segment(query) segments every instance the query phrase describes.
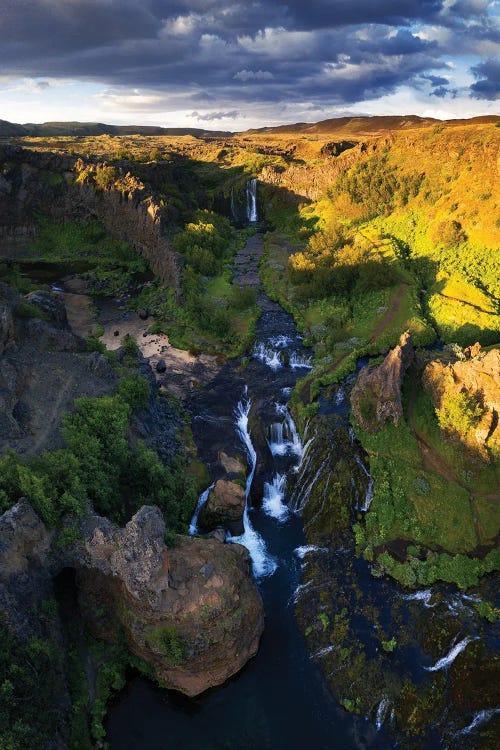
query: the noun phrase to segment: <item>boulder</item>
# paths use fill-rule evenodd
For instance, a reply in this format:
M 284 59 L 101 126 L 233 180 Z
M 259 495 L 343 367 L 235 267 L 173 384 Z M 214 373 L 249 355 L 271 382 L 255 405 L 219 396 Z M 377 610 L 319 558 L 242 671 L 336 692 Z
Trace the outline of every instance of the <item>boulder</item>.
M 386 421 L 392 421 L 396 426 L 401 421 L 403 414 L 401 395 L 401 388 L 405 372 L 413 360 L 414 352 L 410 338 L 410 334 L 407 330 L 401 337 L 398 345 L 388 353 L 383 363 L 373 368 L 366 367 L 361 370 L 351 393 L 351 404 L 354 417 L 358 425 L 363 429 L 369 432 L 376 432 Z
M 155 368 L 158 373 L 162 373 L 166 372 L 167 367 L 164 359 L 159 359 L 157 363 L 156 364 Z
M 223 526 L 229 530 L 233 535 L 238 535 L 243 533 L 243 515 L 246 503 L 245 490 L 240 484 L 226 479 L 219 479 L 210 492 L 207 501 L 200 512 L 199 519 L 199 524 L 201 528 L 212 529 L 218 526 Z
M 230 456 L 225 451 L 221 450 L 218 455 L 218 459 L 227 476 L 231 478 L 240 478 L 244 479 L 246 474 L 246 466 L 242 459 L 238 456 Z

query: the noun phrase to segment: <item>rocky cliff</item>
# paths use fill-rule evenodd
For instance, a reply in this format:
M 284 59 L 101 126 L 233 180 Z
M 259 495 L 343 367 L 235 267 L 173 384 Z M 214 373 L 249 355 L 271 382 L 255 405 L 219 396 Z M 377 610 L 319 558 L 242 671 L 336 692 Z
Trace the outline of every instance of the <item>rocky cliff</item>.
M 478 412 L 473 425 L 465 432 L 458 435 L 462 442 L 479 451 L 484 458 L 500 454 L 500 427 L 499 423 L 500 403 L 500 351 L 496 349 L 486 352 L 481 349 L 480 344 L 464 349 L 463 358 L 453 362 L 433 361 L 427 364 L 423 373 L 423 383 L 425 388 L 431 392 L 436 410 L 440 410 L 449 398 L 457 397 L 461 394 L 471 399 L 477 404 Z
M 58 221 L 77 220 L 92 218 L 100 221 L 113 238 L 129 242 L 136 250 L 147 258 L 153 270 L 164 282 L 179 290 L 180 278 L 179 261 L 168 237 L 172 213 L 149 184 L 132 175 L 125 164 L 111 166 L 101 162 L 48 152 L 37 152 L 10 146 L 2 146 L 0 150 L 0 236 L 8 250 L 8 242 L 22 241 L 36 235 L 38 215 Z M 155 181 L 157 165 L 151 165 L 149 170 L 143 165 L 143 172 Z M 106 175 L 107 179 L 99 179 L 99 175 Z
M 236 672 L 256 653 L 263 628 L 263 604 L 251 575 L 248 552 L 239 545 L 226 545 L 214 539 L 180 538 L 172 549 L 165 546 L 165 525 L 160 509 L 144 505 L 122 530 L 107 519 L 90 512 L 86 518 L 66 520 L 76 531 L 72 544 L 58 544 L 58 533 L 47 530 L 27 501 L 20 501 L 0 518 L 0 614 L 4 623 L 18 635 L 27 638 L 39 633 L 40 621 L 36 614 L 42 601 L 53 595 L 54 579 L 65 569 L 75 569 L 81 614 L 95 636 L 114 642 L 124 636 L 129 649 L 150 666 L 161 685 L 194 695 L 223 682 Z
M 401 336 L 398 346 L 389 352 L 382 364 L 371 369 L 367 367 L 363 368 L 360 373 L 351 394 L 351 404 L 355 420 L 360 427 L 369 432 L 375 432 L 384 422 L 391 421 L 397 425 L 401 421 L 403 413 L 401 398 L 401 387 L 404 375 L 413 358 L 413 347 L 410 340 L 410 335 L 408 331 Z

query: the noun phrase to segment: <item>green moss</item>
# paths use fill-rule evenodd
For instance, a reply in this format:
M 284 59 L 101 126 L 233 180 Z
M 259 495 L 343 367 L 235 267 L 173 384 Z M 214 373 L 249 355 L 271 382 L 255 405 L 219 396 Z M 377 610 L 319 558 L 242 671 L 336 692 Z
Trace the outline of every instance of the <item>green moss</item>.
M 182 636 L 175 626 L 160 626 L 148 632 L 145 638 L 146 642 L 155 650 L 159 651 L 171 664 L 175 666 L 183 664 L 186 659 L 186 644 Z

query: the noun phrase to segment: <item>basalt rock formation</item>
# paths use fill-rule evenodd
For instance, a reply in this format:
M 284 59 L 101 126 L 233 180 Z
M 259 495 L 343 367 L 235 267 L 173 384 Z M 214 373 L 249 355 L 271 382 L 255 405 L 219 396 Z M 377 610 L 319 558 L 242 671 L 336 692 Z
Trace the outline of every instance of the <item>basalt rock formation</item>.
M 486 353 L 477 344 L 464 350 L 464 358 L 451 363 L 436 360 L 427 364 L 423 373 L 423 385 L 432 394 L 435 407 L 440 410 L 445 398 L 451 394 L 457 395 L 463 393 L 473 397 L 482 408 L 482 414 L 477 424 L 465 434 L 459 436 L 462 441 L 480 452 L 484 458 L 489 458 L 489 450 L 496 454 L 500 453 L 500 427 L 499 423 L 500 405 L 500 350 L 494 349 Z
M 403 414 L 401 398 L 401 387 L 405 373 L 413 359 L 414 354 L 409 332 L 405 332 L 401 337 L 398 345 L 388 353 L 383 363 L 371 369 L 367 367 L 363 368 L 360 373 L 351 394 L 351 405 L 356 422 L 363 429 L 369 432 L 375 432 L 384 422 L 391 421 L 397 425 L 401 421 Z
M 175 547 L 167 548 L 164 542 L 165 526 L 160 510 L 154 506 L 143 506 L 123 529 L 92 512 L 84 519 L 68 521 L 78 530 L 76 541 L 66 546 L 57 545 L 58 534 L 47 530 L 27 501 L 20 501 L 0 518 L 0 614 L 7 626 L 19 635 L 30 638 L 39 631 L 39 619 L 34 616 L 41 602 L 52 595 L 54 578 L 65 569 L 75 569 L 81 613 L 94 635 L 112 642 L 123 636 L 130 650 L 150 666 L 161 685 L 194 695 L 223 682 L 236 672 L 256 653 L 263 628 L 263 604 L 251 575 L 248 551 L 239 545 L 225 545 L 216 540 L 179 537 Z
M 153 270 L 162 280 L 178 289 L 180 281 L 180 263 L 167 235 L 173 209 L 163 205 L 154 189 L 146 182 L 131 174 L 126 164 L 109 166 L 105 163 L 48 152 L 37 152 L 12 146 L 3 146 L 0 150 L 0 237 L 7 243 L 15 243 L 37 235 L 37 215 L 42 215 L 56 221 L 81 220 L 89 218 L 101 221 L 109 234 L 115 238 L 131 243 L 136 250 L 147 258 Z M 149 168 L 146 164 L 142 170 L 155 184 L 168 177 L 156 172 L 172 169 L 167 165 L 152 164 Z M 99 174 L 106 174 L 108 181 L 99 180 Z

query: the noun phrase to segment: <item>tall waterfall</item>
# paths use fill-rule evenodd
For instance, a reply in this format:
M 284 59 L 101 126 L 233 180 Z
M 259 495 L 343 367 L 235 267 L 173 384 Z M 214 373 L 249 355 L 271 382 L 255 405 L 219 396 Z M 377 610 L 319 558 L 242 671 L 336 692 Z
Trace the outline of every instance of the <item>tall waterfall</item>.
M 268 554 L 264 540 L 252 526 L 249 516 L 248 502 L 252 483 L 256 468 L 257 456 L 249 431 L 248 420 L 251 404 L 250 399 L 246 398 L 238 403 L 235 413 L 237 432 L 245 447 L 250 465 L 250 470 L 246 482 L 246 503 L 243 518 L 243 525 L 244 531 L 242 535 L 230 538 L 229 541 L 239 543 L 246 547 L 249 551 L 255 576 L 260 577 L 272 574 L 277 566 L 275 560 Z
M 246 190 L 247 208 L 247 218 L 248 222 L 253 223 L 258 222 L 257 203 L 257 179 L 253 178 L 247 182 Z

